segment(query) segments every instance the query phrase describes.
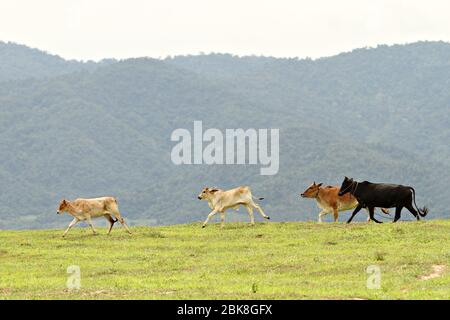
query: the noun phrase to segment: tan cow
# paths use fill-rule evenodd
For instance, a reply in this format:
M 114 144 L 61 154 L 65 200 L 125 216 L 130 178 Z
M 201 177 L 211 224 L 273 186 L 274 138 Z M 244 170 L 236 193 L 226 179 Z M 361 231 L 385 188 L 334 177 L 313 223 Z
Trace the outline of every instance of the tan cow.
M 322 210 L 319 214 L 318 218 L 318 222 L 321 223 L 322 221 L 322 216 L 332 213 L 334 217 L 334 221 L 337 222 L 340 211 L 345 211 L 353 209 L 357 207 L 358 203 L 357 199 L 348 193 L 342 196 L 338 196 L 339 191 L 341 187 L 335 186 L 330 186 L 322 187 L 322 183 L 316 184 L 315 182 L 307 188 L 300 196 L 306 198 L 315 198 L 318 206 Z M 389 215 L 389 210 L 382 208 L 382 212 Z M 370 216 L 367 220 L 370 221 Z
M 251 225 L 254 225 L 253 209 L 257 210 L 263 218 L 270 219 L 270 217 L 265 214 L 260 206 L 253 201 L 254 197 L 251 192 L 249 187 L 245 186 L 242 186 L 237 188 L 225 191 L 217 188 L 204 188 L 198 196 L 198 200 L 207 200 L 209 206 L 212 210 L 205 221 L 202 226 L 204 228 L 212 217 L 219 212 L 221 216 L 221 227 L 224 227 L 225 211 L 230 208 L 234 209 L 238 209 L 240 205 L 245 206 L 247 209 L 251 221 Z M 264 198 L 259 198 L 257 199 L 261 200 Z
M 74 217 L 74 218 L 62 236 L 64 237 L 71 228 L 80 221 L 86 220 L 92 229 L 93 233 L 97 234 L 92 222 L 92 218 L 103 217 L 108 220 L 109 224 L 108 234 L 110 234 L 112 228 L 115 222 L 119 221 L 131 235 L 131 232 L 121 215 L 118 208 L 118 204 L 116 199 L 112 197 L 100 197 L 102 198 L 84 199 L 77 199 L 73 201 L 70 201 L 63 199 L 60 204 L 56 214 L 67 212 Z

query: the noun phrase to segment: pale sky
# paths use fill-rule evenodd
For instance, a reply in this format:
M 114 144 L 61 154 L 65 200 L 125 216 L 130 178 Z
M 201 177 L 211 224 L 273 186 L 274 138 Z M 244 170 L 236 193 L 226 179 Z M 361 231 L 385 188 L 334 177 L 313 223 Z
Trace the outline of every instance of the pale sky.
M 281 57 L 316 57 L 328 56 L 361 47 L 371 47 L 381 44 L 410 43 L 420 40 L 442 40 L 450 42 L 450 1 L 446 0 L 149 0 L 38 0 L 0 0 L 0 40 L 26 44 L 70 59 L 97 60 L 110 57 L 121 58 L 147 56 L 159 58 L 169 55 L 225 52 L 240 55 L 261 55 Z

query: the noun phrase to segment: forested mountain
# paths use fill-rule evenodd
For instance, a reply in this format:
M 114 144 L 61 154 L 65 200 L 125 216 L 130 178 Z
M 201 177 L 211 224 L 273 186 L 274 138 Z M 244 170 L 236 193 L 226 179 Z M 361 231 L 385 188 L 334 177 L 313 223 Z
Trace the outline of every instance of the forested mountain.
M 104 60 L 98 63 L 91 62 L 67 61 L 58 56 L 49 54 L 37 49 L 32 49 L 26 46 L 8 42 L 8 43 L 0 41 L 0 82 L 11 80 L 18 80 L 32 78 L 39 78 L 52 77 L 58 75 L 66 74 L 78 71 L 86 71 L 91 70 L 100 65 L 104 65 L 115 62 L 113 60 Z
M 0 44 L 0 182 L 0 228 L 60 227 L 71 219 L 55 216 L 56 206 L 61 198 L 89 197 L 112 195 L 117 197 L 124 215 L 134 224 L 163 224 L 199 221 L 210 211 L 206 204 L 195 199 L 205 185 L 227 188 L 250 184 L 255 195 L 264 196 L 263 208 L 275 221 L 316 219 L 318 210 L 313 200 L 299 199 L 299 194 L 314 180 L 328 184 L 339 184 L 345 175 L 361 180 L 409 184 L 416 188 L 418 204 L 430 206 L 430 218 L 449 217 L 450 189 L 446 187 L 450 177 L 449 149 L 450 127 L 450 44 L 438 42 L 423 42 L 412 44 L 362 49 L 319 60 L 279 59 L 267 57 L 240 57 L 224 54 L 173 57 L 163 60 L 143 58 L 98 63 L 69 61 L 15 44 Z M 259 166 L 247 165 L 174 165 L 169 156 L 174 143 L 170 139 L 172 131 L 178 128 L 192 129 L 194 120 L 202 120 L 204 128 L 280 128 L 280 170 L 276 176 L 259 176 Z M 226 219 L 248 219 L 241 214 L 230 213 Z M 16 60 L 10 51 L 23 51 Z M 404 218 L 410 218 L 405 209 Z

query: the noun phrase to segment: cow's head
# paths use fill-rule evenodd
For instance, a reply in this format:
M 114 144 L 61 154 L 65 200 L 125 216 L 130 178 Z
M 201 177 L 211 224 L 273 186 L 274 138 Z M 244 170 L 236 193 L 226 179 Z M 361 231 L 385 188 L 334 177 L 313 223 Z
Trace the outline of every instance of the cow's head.
M 57 214 L 60 214 L 66 211 L 67 211 L 68 205 L 68 201 L 64 199 L 60 202 L 57 212 Z
M 216 188 L 209 188 L 207 187 L 202 190 L 202 192 L 198 195 L 198 199 L 201 200 L 210 199 L 211 196 L 216 192 L 220 190 Z
M 351 191 L 352 187 L 354 183 L 354 180 L 351 178 L 345 177 L 344 180 L 341 185 L 340 190 L 338 194 L 338 196 L 342 196 Z
M 308 198 L 316 198 L 318 195 L 320 188 L 322 185 L 322 183 L 316 184 L 314 181 L 304 192 L 300 194 L 301 197 Z

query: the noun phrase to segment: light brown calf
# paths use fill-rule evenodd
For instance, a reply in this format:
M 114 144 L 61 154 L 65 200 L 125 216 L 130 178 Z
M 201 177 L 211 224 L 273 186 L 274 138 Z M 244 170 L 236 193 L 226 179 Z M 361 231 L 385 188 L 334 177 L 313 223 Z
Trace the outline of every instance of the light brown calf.
M 246 207 L 251 221 L 251 225 L 254 225 L 253 209 L 257 210 L 263 218 L 270 219 L 263 211 L 261 207 L 252 200 L 254 199 L 249 188 L 250 187 L 242 186 L 237 188 L 225 191 L 217 188 L 204 188 L 198 196 L 198 200 L 207 200 L 209 206 L 212 210 L 205 221 L 202 226 L 204 228 L 212 217 L 219 212 L 221 215 L 221 227 L 224 227 L 225 212 L 228 208 L 237 209 L 241 205 Z M 263 198 L 259 198 L 261 201 Z
M 112 197 L 101 197 L 103 198 L 85 199 L 77 199 L 73 201 L 70 201 L 63 199 L 60 203 L 57 214 L 67 212 L 74 217 L 74 218 L 62 236 L 64 237 L 71 228 L 80 221 L 86 220 L 92 229 L 93 233 L 97 234 L 92 222 L 92 218 L 103 217 L 108 220 L 109 224 L 108 234 L 110 234 L 112 228 L 115 222 L 119 221 L 131 235 L 131 232 L 121 215 L 118 208 L 117 200 Z
M 333 213 L 335 223 L 338 219 L 340 211 L 345 211 L 353 209 L 357 207 L 358 203 L 357 199 L 349 193 L 342 196 L 338 196 L 340 188 L 337 186 L 330 186 L 322 187 L 322 183 L 316 184 L 315 182 L 307 188 L 301 195 L 301 197 L 308 198 L 312 198 L 316 199 L 318 207 L 323 210 L 319 213 L 318 219 L 318 223 L 322 222 L 322 216 L 328 214 Z M 382 212 L 389 215 L 389 210 L 382 208 Z M 370 216 L 368 220 L 370 222 Z

